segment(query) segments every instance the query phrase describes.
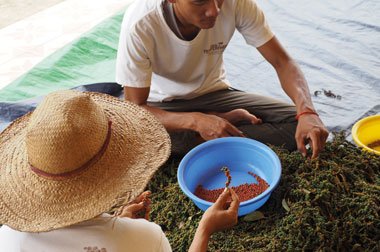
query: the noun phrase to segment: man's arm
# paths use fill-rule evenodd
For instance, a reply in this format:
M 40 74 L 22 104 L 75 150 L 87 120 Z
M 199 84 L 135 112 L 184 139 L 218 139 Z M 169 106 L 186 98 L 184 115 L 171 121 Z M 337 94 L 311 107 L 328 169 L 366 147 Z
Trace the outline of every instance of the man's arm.
M 306 80 L 301 70 L 296 62 L 289 56 L 276 37 L 274 37 L 263 45 L 257 48 L 267 61 L 275 68 L 283 89 L 295 104 L 298 115 L 303 114 L 297 119 L 299 120 L 295 137 L 299 151 L 304 155 L 306 155 L 306 150 L 305 143 L 310 140 L 313 151 L 312 159 L 313 158 L 317 157 L 319 153 L 324 147 L 328 135 L 328 131 L 320 119 L 318 115 L 310 113 L 304 113 L 302 112 L 315 112 L 315 110 L 311 100 L 310 93 Z
M 204 140 L 208 140 L 221 137 L 230 136 L 244 136 L 241 132 L 227 120 L 219 116 L 215 115 L 198 112 L 169 112 L 162 109 L 147 105 L 147 99 L 149 95 L 150 88 L 142 88 L 124 87 L 125 99 L 143 107 L 155 115 L 168 131 L 192 130 L 198 132 Z

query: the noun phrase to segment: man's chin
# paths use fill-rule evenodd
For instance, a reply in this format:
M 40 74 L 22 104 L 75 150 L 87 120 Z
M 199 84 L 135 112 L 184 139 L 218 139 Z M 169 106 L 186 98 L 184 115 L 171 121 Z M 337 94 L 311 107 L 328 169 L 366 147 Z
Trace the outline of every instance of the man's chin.
M 215 25 L 215 21 L 213 22 L 206 22 L 201 24 L 199 28 L 204 29 L 210 29 L 214 27 Z

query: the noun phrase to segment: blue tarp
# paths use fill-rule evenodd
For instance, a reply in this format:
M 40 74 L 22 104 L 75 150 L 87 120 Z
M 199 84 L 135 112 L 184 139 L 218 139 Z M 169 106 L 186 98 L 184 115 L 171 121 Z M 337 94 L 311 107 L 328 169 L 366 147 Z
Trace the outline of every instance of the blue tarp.
M 354 122 L 365 115 L 376 114 L 380 113 L 380 14 L 380 1 L 371 0 L 365 1 L 345 1 L 341 0 L 331 1 L 324 0 L 318 1 L 308 1 L 284 0 L 268 1 L 258 0 L 258 4 L 262 7 L 273 30 L 286 49 L 300 65 L 308 81 L 313 101 L 323 120 L 330 130 L 337 131 L 350 128 Z M 237 31 L 225 52 L 224 58 L 228 77 L 234 87 L 247 91 L 275 97 L 280 99 L 289 100 L 281 88 L 274 70 L 255 49 L 245 44 L 244 40 Z M 114 73 L 116 39 L 108 40 L 94 35 L 99 34 L 99 29 L 110 29 L 108 24 L 112 22 L 113 33 L 108 36 L 117 38 L 121 18 L 120 14 L 115 18 L 104 21 L 101 25 L 85 36 L 89 50 L 83 50 L 83 43 L 80 44 L 82 53 L 89 54 L 83 59 L 93 63 L 97 67 L 93 68 L 85 61 L 80 63 L 89 66 L 76 69 L 75 75 L 82 76 L 79 83 L 70 79 L 71 86 L 93 82 L 107 81 L 114 82 L 114 76 L 109 73 Z M 22 101 L 4 102 L 0 104 L 0 127 L 4 127 L 11 120 L 32 109 L 40 99 L 39 97 Z M 28 74 L 38 77 L 38 82 L 42 87 L 53 83 L 44 83 L 44 74 L 50 69 L 45 66 L 56 68 L 70 51 L 67 47 L 54 54 L 59 56 L 48 58 L 33 70 L 15 82 L 12 87 L 19 87 L 23 85 L 28 85 Z M 120 96 L 120 88 L 112 84 L 97 84 L 80 88 L 112 93 Z M 101 57 L 95 62 L 89 59 L 98 50 L 106 48 L 111 48 L 112 53 L 107 57 Z M 53 89 L 62 89 L 62 86 L 49 86 L 49 91 Z M 64 64 L 62 69 L 70 75 L 68 66 Z M 46 89 L 36 90 L 42 95 L 46 93 Z M 96 76 L 106 76 L 106 79 L 97 79 Z M 96 43 L 88 43 L 92 37 Z M 66 82 L 64 88 L 71 87 Z M 101 71 L 95 73 L 94 69 Z M 74 48 L 74 43 L 69 47 Z M 80 56 L 74 60 L 80 60 Z M 65 75 L 61 75 L 64 81 Z

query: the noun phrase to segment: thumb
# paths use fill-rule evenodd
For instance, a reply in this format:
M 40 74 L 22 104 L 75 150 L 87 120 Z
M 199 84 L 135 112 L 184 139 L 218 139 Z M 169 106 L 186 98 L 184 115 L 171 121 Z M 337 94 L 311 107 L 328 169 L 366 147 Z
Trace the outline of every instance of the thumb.
M 306 147 L 304 141 L 302 137 L 298 137 L 300 138 L 296 138 L 296 141 L 297 147 L 300 153 L 305 157 L 306 157 L 307 152 Z
M 251 118 L 251 123 L 254 124 L 261 124 L 262 122 L 262 120 L 261 119 L 256 117 L 257 116 L 252 115 Z
M 215 203 L 214 202 L 215 207 L 221 208 L 225 206 L 225 204 L 229 198 L 230 196 L 230 192 L 228 188 L 226 188 L 219 196 Z

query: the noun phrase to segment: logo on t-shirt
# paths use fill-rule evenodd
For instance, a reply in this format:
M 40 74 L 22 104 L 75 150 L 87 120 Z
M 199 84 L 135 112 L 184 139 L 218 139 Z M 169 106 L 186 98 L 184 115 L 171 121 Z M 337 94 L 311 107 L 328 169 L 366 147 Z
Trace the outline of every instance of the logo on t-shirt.
M 225 49 L 227 46 L 227 44 L 222 43 L 224 42 L 220 42 L 215 44 L 210 45 L 210 48 L 208 49 L 204 49 L 204 54 L 212 55 L 217 54 L 222 54 Z
M 106 248 L 103 248 L 99 249 L 99 248 L 95 246 L 96 247 L 87 246 L 89 247 L 87 247 L 82 248 L 87 252 L 107 252 Z

